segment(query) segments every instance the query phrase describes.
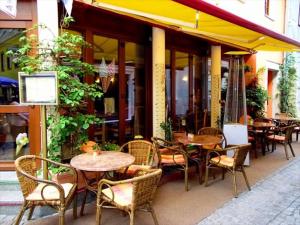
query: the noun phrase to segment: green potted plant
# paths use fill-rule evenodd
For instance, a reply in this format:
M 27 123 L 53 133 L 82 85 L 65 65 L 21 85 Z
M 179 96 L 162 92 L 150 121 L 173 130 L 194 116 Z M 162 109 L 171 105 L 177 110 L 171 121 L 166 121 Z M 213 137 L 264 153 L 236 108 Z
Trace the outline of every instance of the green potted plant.
M 161 122 L 160 125 L 160 127 L 164 130 L 165 134 L 165 139 L 168 141 L 172 141 L 172 130 L 173 130 L 172 126 L 172 122 L 171 118 L 168 118 L 165 122 Z
M 50 136 L 48 146 L 48 157 L 53 160 L 58 161 L 62 161 L 62 156 L 67 149 L 66 146 L 68 146 L 78 153 L 81 145 L 88 140 L 88 129 L 91 125 L 101 123 L 101 120 L 94 115 L 88 113 L 86 107 L 88 98 L 93 100 L 102 96 L 101 88 L 96 83 L 92 84 L 83 83 L 83 77 L 86 75 L 94 75 L 95 69 L 93 65 L 86 63 L 81 60 L 82 50 L 91 46 L 79 35 L 68 32 L 63 28 L 68 26 L 73 20 L 70 16 L 63 19 L 63 24 L 60 34 L 50 43 L 43 43 L 39 42 L 36 35 L 30 33 L 32 29 L 36 29 L 38 26 L 24 32 L 24 36 L 20 38 L 21 48 L 14 52 L 10 51 L 6 53 L 11 55 L 22 71 L 30 74 L 41 71 L 57 71 L 59 83 L 59 105 L 54 107 L 47 107 L 47 124 L 48 132 Z M 55 173 L 60 168 L 50 168 Z M 47 29 L 45 26 L 39 26 L 40 28 Z
M 263 73 L 264 72 L 264 68 L 260 68 L 257 73 L 251 81 L 246 87 L 246 97 L 247 113 L 253 118 L 259 118 L 264 117 L 265 111 L 264 113 L 265 105 L 266 100 L 267 102 L 268 97 L 267 90 L 265 90 L 260 84 L 259 86 L 258 79 L 259 75 Z

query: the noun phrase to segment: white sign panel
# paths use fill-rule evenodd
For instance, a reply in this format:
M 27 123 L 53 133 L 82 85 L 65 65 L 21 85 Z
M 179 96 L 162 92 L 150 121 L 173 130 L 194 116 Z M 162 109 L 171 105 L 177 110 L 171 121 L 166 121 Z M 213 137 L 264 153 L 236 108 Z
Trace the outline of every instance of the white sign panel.
M 41 72 L 34 74 L 30 75 L 23 73 L 19 73 L 19 82 L 20 104 L 39 105 L 58 105 L 58 89 L 57 76 L 55 71 L 47 71 L 45 72 Z
M 248 144 L 248 130 L 247 125 L 244 125 L 235 123 L 233 124 L 224 124 L 223 131 L 227 141 L 227 144 L 231 145 Z M 250 163 L 249 152 L 245 161 L 244 165 L 250 165 Z M 234 154 L 230 153 L 228 155 L 232 156 Z

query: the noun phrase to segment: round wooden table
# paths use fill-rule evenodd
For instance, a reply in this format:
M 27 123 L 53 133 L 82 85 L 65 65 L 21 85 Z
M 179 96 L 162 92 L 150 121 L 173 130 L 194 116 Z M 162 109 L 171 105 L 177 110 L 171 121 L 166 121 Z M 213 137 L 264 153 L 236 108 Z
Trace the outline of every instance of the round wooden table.
M 222 141 L 222 137 L 218 136 L 208 135 L 194 135 L 192 136 L 187 136 L 184 138 L 178 138 L 178 141 L 186 145 L 189 144 L 202 146 L 205 145 L 213 145 L 220 144 Z
M 100 179 L 104 177 L 111 178 L 109 172 L 117 170 L 126 167 L 130 166 L 135 161 L 135 157 L 127 153 L 111 151 L 102 151 L 100 155 L 96 155 L 89 153 L 84 153 L 76 156 L 72 158 L 70 162 L 71 166 L 81 171 L 86 185 L 85 189 L 85 193 L 80 212 L 80 215 L 83 215 L 86 198 L 88 191 L 95 193 L 97 193 L 98 189 L 98 183 Z M 89 178 L 86 173 L 89 172 L 98 172 L 96 177 Z
M 102 151 L 100 155 L 95 155 L 88 153 L 81 154 L 76 156 L 72 158 L 70 163 L 72 167 L 84 171 L 90 171 L 107 172 L 117 170 L 130 165 L 135 161 L 135 157 L 127 153 L 111 151 Z

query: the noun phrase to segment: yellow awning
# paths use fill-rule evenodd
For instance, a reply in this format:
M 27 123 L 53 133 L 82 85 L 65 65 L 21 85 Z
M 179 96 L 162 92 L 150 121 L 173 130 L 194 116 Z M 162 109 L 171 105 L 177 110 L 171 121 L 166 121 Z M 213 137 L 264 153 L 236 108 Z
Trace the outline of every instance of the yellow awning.
M 265 51 L 300 51 L 300 43 L 283 35 L 265 28 L 239 17 L 201 0 L 118 0 L 94 0 L 93 5 L 104 9 L 136 18 L 141 20 L 152 21 L 169 26 L 174 29 L 220 43 L 241 48 L 250 52 L 255 52 L 260 50 Z M 181 4 L 176 2 L 184 3 Z

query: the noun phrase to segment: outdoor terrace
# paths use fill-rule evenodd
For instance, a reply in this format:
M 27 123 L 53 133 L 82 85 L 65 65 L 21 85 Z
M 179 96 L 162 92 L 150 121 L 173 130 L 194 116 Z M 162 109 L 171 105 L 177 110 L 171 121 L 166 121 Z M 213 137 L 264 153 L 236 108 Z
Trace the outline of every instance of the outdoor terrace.
M 223 181 L 219 175 L 208 187 L 198 184 L 197 176 L 192 176 L 190 180 L 190 189 L 187 193 L 184 189 L 184 183 L 183 179 L 172 177 L 164 177 L 163 184 L 158 188 L 155 199 L 154 208 L 160 225 L 192 225 L 196 224 L 222 206 L 227 202 L 233 198 L 232 191 L 232 178 L 228 173 Z M 294 161 L 299 160 L 300 154 L 300 145 L 297 141 L 292 143 L 296 154 L 296 158 L 292 158 L 288 161 L 285 157 L 284 151 L 282 146 L 278 145 L 277 150 L 272 153 L 267 152 L 265 156 L 259 154 L 257 159 L 253 158 L 251 161 L 251 166 L 246 168 L 246 172 L 251 186 L 271 175 L 277 170 Z M 80 217 L 75 220 L 72 217 L 72 211 L 68 210 L 66 214 L 66 224 L 80 225 L 85 224 L 95 224 L 95 200 L 86 207 L 85 215 Z M 102 225 L 112 225 L 129 224 L 129 220 L 128 216 L 122 216 L 119 210 L 103 209 Z M 25 224 L 36 225 L 50 225 L 58 223 L 58 215 L 49 216 L 42 218 L 36 218 L 34 214 L 35 219 L 29 222 L 25 222 Z M 136 224 L 145 225 L 150 225 L 154 224 L 150 213 L 136 212 Z M 239 172 L 237 181 L 239 194 L 248 191 L 242 176 Z

